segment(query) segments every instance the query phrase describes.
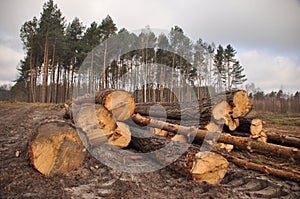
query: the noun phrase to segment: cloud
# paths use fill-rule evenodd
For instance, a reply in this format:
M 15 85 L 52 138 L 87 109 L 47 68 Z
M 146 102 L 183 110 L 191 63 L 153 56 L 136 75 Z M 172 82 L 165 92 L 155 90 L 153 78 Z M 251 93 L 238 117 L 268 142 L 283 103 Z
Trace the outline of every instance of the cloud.
M 245 69 L 245 73 L 248 78 L 248 82 L 253 82 L 258 87 L 265 91 L 269 92 L 269 91 L 282 89 L 293 93 L 297 90 L 300 90 L 300 64 L 295 60 L 289 57 L 283 56 L 272 56 L 266 53 L 260 51 L 252 50 L 254 51 L 249 51 L 238 54 L 238 58 Z
M 17 77 L 17 71 L 16 69 L 17 65 L 19 62 L 24 56 L 24 54 L 16 51 L 10 48 L 3 45 L 0 45 L 0 80 L 3 81 L 12 81 L 16 79 Z
M 262 89 L 279 89 L 281 85 L 290 89 L 299 90 L 300 46 L 300 28 L 299 24 L 300 18 L 300 5 L 299 0 L 284 1 L 280 0 L 247 0 L 243 1 L 233 0 L 180 0 L 176 1 L 158 0 L 147 1 L 135 0 L 91 0 L 87 1 L 61 0 L 54 0 L 66 18 L 67 22 L 71 22 L 77 16 L 88 27 L 93 20 L 99 23 L 109 14 L 117 25 L 119 29 L 124 27 L 130 30 L 142 28 L 148 25 L 153 28 L 170 30 L 171 26 L 178 25 L 183 28 L 185 34 L 195 40 L 201 38 L 205 41 L 223 45 L 232 44 L 239 53 L 240 59 L 246 71 L 249 81 L 255 82 Z M 43 4 L 48 0 L 29 0 L 23 1 L 11 0 L 1 2 L 0 17 L 0 80 L 12 80 L 16 78 L 16 67 L 23 55 L 19 34 L 20 27 L 26 21 L 30 20 L 35 16 L 39 19 Z

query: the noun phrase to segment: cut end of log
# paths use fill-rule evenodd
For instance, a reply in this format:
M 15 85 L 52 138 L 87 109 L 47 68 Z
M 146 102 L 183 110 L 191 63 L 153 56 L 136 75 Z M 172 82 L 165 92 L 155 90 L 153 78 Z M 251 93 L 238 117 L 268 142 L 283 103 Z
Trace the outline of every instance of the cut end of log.
M 220 125 L 217 124 L 213 122 L 209 122 L 205 127 L 205 129 L 209 131 L 210 132 L 221 132 L 222 130 L 220 126 Z
M 250 101 L 250 99 L 247 92 L 244 90 L 239 90 L 234 92 L 233 101 L 234 106 L 232 110 L 232 117 L 235 118 L 243 117 L 245 116 L 252 110 L 253 106 Z
M 150 128 L 150 132 L 157 135 L 165 137 L 168 135 L 168 132 L 164 130 L 156 128 Z
M 105 142 L 107 142 L 107 137 L 111 136 L 113 134 L 116 127 L 116 124 L 110 112 L 102 106 L 100 105 L 94 106 L 96 105 L 88 105 L 86 106 L 82 106 L 79 111 L 79 112 L 76 116 L 75 124 L 82 130 L 85 135 L 86 140 L 84 144 L 87 146 L 90 145 L 96 146 Z
M 250 131 L 252 135 L 257 135 L 261 133 L 263 129 L 263 121 L 260 119 L 253 119 L 251 122 Z
M 219 184 L 224 177 L 227 171 L 227 169 L 229 165 L 228 161 L 223 157 L 220 155 L 214 153 L 200 152 L 195 155 L 195 159 L 193 163 L 193 166 L 191 170 L 192 178 L 193 176 L 194 181 L 201 182 L 206 182 L 213 185 Z
M 134 97 L 129 93 L 125 91 L 113 91 L 108 94 L 107 94 L 102 102 L 103 106 L 109 110 L 107 111 L 111 111 L 115 119 L 119 121 L 123 121 L 129 119 L 134 112 L 135 108 L 135 106 Z
M 223 101 L 215 105 L 215 106 L 212 111 L 212 114 L 214 118 L 218 124 L 228 124 L 228 118 L 232 117 L 231 116 L 232 109 L 230 105 L 229 105 L 227 101 Z
M 128 146 L 131 140 L 131 136 L 130 127 L 126 124 L 122 122 L 117 122 L 117 127 L 114 132 L 112 136 L 110 136 L 109 141 L 112 145 L 123 148 Z
M 72 170 L 76 169 L 82 164 L 85 154 L 83 150 L 84 148 L 78 135 L 75 129 L 66 123 L 51 122 L 41 125 L 38 129 L 37 135 L 29 146 L 29 151 L 31 163 L 38 171 L 46 176 L 51 176 L 55 175 L 66 174 Z
M 187 143 L 187 141 L 184 135 L 177 134 L 172 138 L 170 139 L 173 141 L 184 143 Z
M 131 135 L 129 127 L 125 123 L 119 122 L 116 123 L 111 114 L 108 110 L 101 105 L 91 106 L 83 106 L 78 115 L 77 113 L 76 123 L 85 134 L 87 140 L 85 144 L 88 145 L 96 146 L 101 144 L 108 143 L 118 147 L 127 147 L 131 139 Z

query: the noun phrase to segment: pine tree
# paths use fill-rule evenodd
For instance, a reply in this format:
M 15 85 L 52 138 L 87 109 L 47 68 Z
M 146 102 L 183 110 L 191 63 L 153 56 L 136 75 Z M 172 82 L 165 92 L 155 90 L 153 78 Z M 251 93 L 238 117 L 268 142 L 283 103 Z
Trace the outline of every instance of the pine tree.
M 216 53 L 214 57 L 214 61 L 215 69 L 214 74 L 216 78 L 217 88 L 219 92 L 222 88 L 222 79 L 224 78 L 225 74 L 224 57 L 224 50 L 222 46 L 220 44 L 217 49 Z
M 41 100 L 43 102 L 47 102 L 47 88 L 48 84 L 49 64 L 50 49 L 51 45 L 53 48 L 53 58 L 54 58 L 57 39 L 60 40 L 63 38 L 64 32 L 64 17 L 63 17 L 61 12 L 58 8 L 56 4 L 54 4 L 53 0 L 50 0 L 44 4 L 43 8 L 43 12 L 41 13 L 41 17 L 39 21 L 39 29 L 38 33 L 44 44 L 43 45 L 44 50 L 43 51 L 44 55 L 43 64 L 44 69 L 43 72 L 42 91 Z M 51 61 L 54 63 L 54 60 Z
M 96 22 L 92 22 L 85 32 L 83 38 L 83 48 L 86 53 L 90 53 L 87 55 L 90 57 L 89 62 L 90 60 L 89 73 L 89 81 L 88 92 L 91 93 L 93 92 L 94 86 L 94 47 L 95 47 L 100 44 L 100 30 Z
M 83 51 L 83 44 L 82 40 L 84 28 L 84 26 L 77 17 L 67 26 L 66 33 L 66 37 L 68 49 L 68 53 L 69 63 L 71 67 L 71 88 L 70 97 L 72 96 L 72 92 L 74 89 L 74 74 L 81 64 L 85 55 Z
M 35 83 L 34 85 L 35 79 L 35 70 L 36 72 L 34 65 L 34 56 L 35 44 L 37 39 L 36 38 L 37 34 L 38 22 L 36 17 L 33 18 L 33 19 L 24 23 L 21 28 L 20 32 L 20 36 L 24 46 L 24 49 L 29 53 L 29 57 L 30 73 L 29 72 L 30 80 L 30 92 L 29 101 L 31 102 L 35 102 Z
M 99 28 L 101 32 L 101 38 L 104 42 L 104 47 L 103 64 L 102 79 L 101 88 L 103 89 L 107 87 L 108 86 L 107 77 L 107 70 L 106 72 L 107 65 L 106 60 L 107 56 L 108 42 L 108 38 L 109 38 L 115 34 L 117 30 L 116 24 L 115 24 L 112 19 L 108 14 L 107 17 L 104 19 L 102 21 L 99 27 Z
M 242 84 L 246 81 L 247 81 L 246 75 L 243 74 L 244 68 L 240 65 L 239 61 L 237 61 L 233 64 L 232 75 L 231 85 L 236 87 L 238 85 Z

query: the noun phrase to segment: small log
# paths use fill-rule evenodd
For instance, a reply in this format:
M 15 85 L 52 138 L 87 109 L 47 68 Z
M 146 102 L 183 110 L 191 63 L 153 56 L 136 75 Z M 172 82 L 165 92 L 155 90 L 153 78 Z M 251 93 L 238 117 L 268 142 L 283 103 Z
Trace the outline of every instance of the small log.
M 131 116 L 134 112 L 135 108 L 134 97 L 129 93 L 125 91 L 121 90 L 103 90 L 101 91 L 96 93 L 95 96 L 95 102 L 104 106 L 108 111 L 112 112 L 114 118 L 119 121 L 123 121 L 126 120 L 131 117 Z
M 109 143 L 119 147 L 124 147 L 128 146 L 131 138 L 130 131 L 126 124 L 119 122 L 115 122 L 111 113 L 107 109 L 100 105 L 83 105 L 80 109 L 76 115 L 75 119 L 75 123 L 78 128 L 85 136 L 85 145 L 88 146 L 90 145 L 95 146 L 105 143 Z
M 300 160 L 300 150 L 296 148 L 277 145 L 268 143 L 264 143 L 251 138 L 234 136 L 226 133 L 211 132 L 204 130 L 198 129 L 194 127 L 190 127 L 182 126 L 161 121 L 155 120 L 151 118 L 147 118 L 137 114 L 133 114 L 132 119 L 138 124 L 155 128 L 158 128 L 175 133 L 178 132 L 187 136 L 195 135 L 195 141 L 203 141 L 208 133 L 213 137 L 218 138 L 218 142 L 226 143 L 227 144 L 231 144 L 238 148 L 242 150 L 247 150 L 251 152 L 255 152 L 263 154 L 271 155 L 275 155 L 282 158 L 289 159 L 295 159 Z
M 260 119 L 242 118 L 239 119 L 240 124 L 236 130 L 235 131 L 239 132 L 243 132 L 248 134 L 254 136 L 254 137 L 260 135 L 263 129 L 263 121 Z
M 264 165 L 261 165 L 238 158 L 231 155 L 226 154 L 222 153 L 222 156 L 226 157 L 227 160 L 239 166 L 245 167 L 245 168 L 258 171 L 285 179 L 294 181 L 299 182 L 300 182 L 300 176 L 298 173 L 291 171 L 286 171 L 269 167 Z
M 68 123 L 64 122 L 55 122 L 51 121 L 53 122 L 45 123 L 38 127 L 37 134 L 33 141 L 29 145 L 29 151 L 31 163 L 39 172 L 46 176 L 63 175 L 81 166 L 85 156 L 84 147 L 79 137 L 75 128 Z
M 198 182 L 206 182 L 210 184 L 218 184 L 224 177 L 228 168 L 229 164 L 226 159 L 219 155 L 214 153 L 200 153 L 200 147 L 193 145 L 188 145 L 185 143 L 175 141 L 171 141 L 165 137 L 157 136 L 153 136 L 149 138 L 139 138 L 133 137 L 131 142 L 131 146 L 135 149 L 144 153 L 146 153 L 160 149 L 164 148 L 167 144 L 172 146 L 172 150 L 164 150 L 162 155 L 161 153 L 156 154 L 156 158 L 163 162 L 165 162 L 168 167 L 176 172 L 185 176 Z M 174 163 L 173 158 L 178 155 L 178 158 Z M 138 131 L 134 128 L 130 128 L 134 131 Z

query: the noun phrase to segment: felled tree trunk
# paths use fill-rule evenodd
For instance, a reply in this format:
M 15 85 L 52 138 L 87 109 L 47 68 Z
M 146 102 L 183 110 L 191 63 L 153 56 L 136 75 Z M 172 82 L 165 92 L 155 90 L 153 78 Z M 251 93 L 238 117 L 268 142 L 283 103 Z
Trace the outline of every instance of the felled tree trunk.
M 157 128 L 176 133 L 179 132 L 188 136 L 195 133 L 195 139 L 200 141 L 204 140 L 208 133 L 211 137 L 218 138 L 217 141 L 222 143 L 231 144 L 238 148 L 242 150 L 247 150 L 247 151 L 270 155 L 275 155 L 282 158 L 289 159 L 300 159 L 300 150 L 296 148 L 277 145 L 268 143 L 264 143 L 251 138 L 234 136 L 226 133 L 211 132 L 204 130 L 198 129 L 194 127 L 190 127 L 182 126 L 161 121 L 155 120 L 151 118 L 142 117 L 141 115 L 135 114 L 132 118 L 135 122 L 141 125 Z
M 131 137 L 130 131 L 127 125 L 121 122 L 116 122 L 113 117 L 111 112 L 110 112 L 105 108 L 101 105 L 92 105 L 88 104 L 90 105 L 85 105 L 81 106 L 75 116 L 74 121 L 79 131 L 84 135 L 85 145 L 88 146 L 90 145 L 95 146 L 105 143 L 109 143 L 119 147 L 126 147 L 130 143 Z
M 239 118 L 244 117 L 252 110 L 253 106 L 247 93 L 245 90 L 236 90 L 232 91 L 229 91 L 225 93 L 226 97 L 226 100 L 232 108 L 232 117 L 235 118 Z
M 41 173 L 47 176 L 59 175 L 66 174 L 72 170 L 76 169 L 81 165 L 83 161 L 85 156 L 84 147 L 77 133 L 75 128 L 68 123 L 64 122 L 51 122 L 40 125 L 37 131 L 37 135 L 29 145 L 29 152 L 32 165 Z
M 263 130 L 263 121 L 259 119 L 258 119 L 241 118 L 239 127 L 234 131 L 229 133 L 231 134 L 240 136 L 249 137 L 249 136 L 255 138 L 262 139 L 271 143 L 279 144 L 285 146 L 296 147 L 300 150 L 300 140 L 299 138 L 288 135 L 278 132 L 274 132 Z
M 163 153 L 158 153 L 156 156 L 157 159 L 166 163 L 166 165 L 170 164 L 168 167 L 173 170 L 198 182 L 206 182 L 210 184 L 218 184 L 224 177 L 226 173 L 227 169 L 229 165 L 228 161 L 220 155 L 214 153 L 200 152 L 200 147 L 192 145 L 189 146 L 185 143 L 174 141 L 168 140 L 167 138 L 159 136 L 153 136 L 149 138 L 139 138 L 133 137 L 131 142 L 131 146 L 137 150 L 146 153 L 157 150 L 161 150 L 163 148 L 167 145 L 171 146 L 173 150 L 163 150 Z M 174 157 L 178 155 L 178 159 L 176 161 L 172 161 Z M 133 132 L 137 130 L 132 129 Z
M 288 135 L 284 135 L 283 133 L 275 132 L 271 132 L 267 131 L 266 134 L 268 138 L 268 141 L 274 143 L 287 146 L 296 147 L 299 149 L 300 149 L 300 140 L 299 138 Z
M 104 90 L 97 92 L 95 95 L 95 102 L 102 105 L 109 111 L 112 113 L 114 118 L 119 121 L 123 121 L 129 119 L 134 112 L 135 108 L 135 106 L 134 97 L 129 93 L 125 91 L 121 90 Z
M 193 102 L 171 103 L 162 102 L 148 103 L 144 103 L 136 104 L 135 112 L 145 116 L 149 116 L 157 118 L 162 118 L 177 124 L 183 121 L 185 123 L 193 123 L 203 129 L 207 129 L 206 125 L 210 125 L 211 122 L 228 127 L 231 131 L 235 130 L 239 125 L 239 118 L 243 117 L 249 113 L 252 109 L 252 105 L 248 96 L 247 92 L 243 90 L 238 90 L 221 94 L 218 96 L 209 99 L 205 99 L 201 101 Z
M 252 162 L 235 157 L 234 156 L 222 153 L 222 156 L 226 157 L 228 161 L 232 162 L 237 165 L 250 169 L 262 172 L 268 174 L 276 176 L 284 179 L 291 180 L 298 182 L 300 182 L 300 176 L 298 173 L 291 171 L 286 171 L 269 167 L 264 165 L 260 165 Z

